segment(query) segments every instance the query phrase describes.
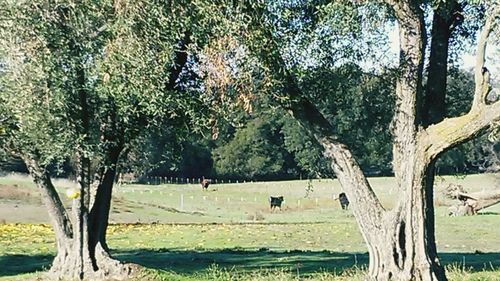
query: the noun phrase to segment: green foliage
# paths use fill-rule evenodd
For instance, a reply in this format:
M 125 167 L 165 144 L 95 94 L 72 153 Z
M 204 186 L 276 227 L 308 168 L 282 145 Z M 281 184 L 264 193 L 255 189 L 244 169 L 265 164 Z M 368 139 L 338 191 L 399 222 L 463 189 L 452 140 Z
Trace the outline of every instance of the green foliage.
M 2 138 L 5 149 L 20 154 L 35 153 L 41 156 L 45 163 L 66 159 L 78 150 L 91 158 L 98 159 L 100 153 L 111 147 L 121 147 L 132 142 L 148 126 L 157 125 L 165 119 L 183 118 L 190 113 L 186 108 L 185 97 L 167 87 L 175 47 L 184 33 L 187 23 L 191 18 L 182 16 L 190 14 L 182 1 L 168 3 L 153 1 L 126 2 L 101 0 L 75 4 L 71 1 L 56 3 L 48 1 L 14 1 L 2 0 L 2 30 L 0 34 L 0 57 L 4 66 L 0 79 L 2 80 L 1 111 L 6 113 L 7 121 L 1 120 L 10 127 L 9 134 Z
M 319 176 L 324 178 L 332 175 L 330 167 L 325 159 L 321 157 L 322 153 L 321 149 L 308 133 L 307 134 L 291 116 L 285 116 L 283 122 L 283 126 L 281 130 L 284 136 L 284 146 L 288 152 L 292 154 L 295 162 L 296 162 L 299 169 L 304 171 L 304 176 L 315 178 Z
M 252 179 L 273 178 L 278 178 L 278 176 L 286 177 L 288 160 L 289 156 L 283 145 L 283 137 L 280 131 L 281 125 L 276 121 L 265 115 L 262 115 L 249 121 L 245 127 L 236 130 L 234 137 L 226 144 L 216 148 L 213 152 L 215 167 L 215 172 L 220 176 L 224 177 Z
M 95 159 L 107 148 L 127 144 L 129 154 L 123 169 L 155 174 L 196 175 L 189 166 L 203 166 L 203 174 L 211 174 L 210 152 L 214 155 L 216 173 L 233 177 L 269 177 L 304 174 L 329 176 L 330 170 L 314 141 L 284 112 L 278 111 L 279 118 L 268 113 L 266 107 L 287 103 L 284 94 L 288 81 L 282 79 L 285 72 L 292 74 L 299 87 L 334 125 L 341 140 L 351 148 L 364 170 L 385 172 L 390 169 L 391 137 L 388 127 L 393 109 L 393 71 L 359 66 L 368 61 L 375 61 L 373 68 L 384 64 L 377 51 L 386 51 L 388 38 L 383 29 L 393 20 L 385 6 L 374 3 L 356 3 L 349 1 L 281 1 L 269 3 L 262 1 L 176 1 L 165 3 L 160 1 L 127 3 L 120 1 L 100 0 L 86 3 L 0 0 L 3 7 L 0 36 L 0 145 L 11 152 L 38 152 L 45 163 L 62 162 L 73 156 L 76 147 Z M 449 117 L 461 114 L 469 105 L 472 81 L 463 73 L 451 68 L 447 99 Z M 445 167 L 476 163 L 485 153 L 472 148 L 479 145 L 465 145 L 444 155 L 438 166 Z M 483 5 L 467 3 L 464 13 L 468 22 L 454 32 L 468 38 L 477 28 L 471 16 L 484 14 Z M 189 55 L 174 86 L 168 81 L 179 49 Z M 185 131 L 205 132 L 209 128 L 213 137 L 223 138 L 215 142 L 197 137 L 186 137 Z M 83 129 L 84 104 L 90 116 L 88 129 Z M 155 131 L 154 127 L 163 127 L 162 131 Z M 85 93 L 85 103 L 79 99 Z M 442 5 L 440 0 L 432 5 Z
M 308 73 L 302 78 L 300 86 L 315 103 L 325 116 L 334 125 L 336 133 L 343 142 L 350 147 L 364 169 L 374 168 L 387 171 L 389 167 L 391 152 L 390 142 L 392 137 L 388 129 L 393 111 L 393 98 L 394 76 L 390 71 L 377 75 L 365 73 L 356 65 L 345 65 L 335 69 L 317 69 Z

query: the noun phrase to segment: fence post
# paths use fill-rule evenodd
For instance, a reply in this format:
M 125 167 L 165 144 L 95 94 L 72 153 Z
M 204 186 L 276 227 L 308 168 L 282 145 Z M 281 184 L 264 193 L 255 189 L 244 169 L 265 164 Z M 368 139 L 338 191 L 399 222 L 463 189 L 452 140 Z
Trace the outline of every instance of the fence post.
M 185 195 L 181 194 L 180 199 L 180 209 L 183 210 L 184 208 L 184 196 Z

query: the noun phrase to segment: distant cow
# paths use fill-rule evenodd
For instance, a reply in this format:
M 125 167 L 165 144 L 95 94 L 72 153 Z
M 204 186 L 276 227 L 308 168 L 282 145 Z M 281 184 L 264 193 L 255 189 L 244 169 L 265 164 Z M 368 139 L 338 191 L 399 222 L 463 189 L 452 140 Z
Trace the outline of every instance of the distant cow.
M 345 193 L 343 192 L 339 194 L 339 201 L 343 210 L 347 210 L 349 205 L 349 201 Z
M 279 208 L 281 211 L 281 205 L 284 200 L 284 197 L 282 196 L 276 197 L 270 196 L 269 199 L 271 211 L 272 210 L 276 208 Z
M 209 189 L 208 188 L 210 183 L 212 183 L 212 180 L 210 179 L 205 179 L 203 176 L 200 180 L 200 184 L 201 184 L 203 190 Z

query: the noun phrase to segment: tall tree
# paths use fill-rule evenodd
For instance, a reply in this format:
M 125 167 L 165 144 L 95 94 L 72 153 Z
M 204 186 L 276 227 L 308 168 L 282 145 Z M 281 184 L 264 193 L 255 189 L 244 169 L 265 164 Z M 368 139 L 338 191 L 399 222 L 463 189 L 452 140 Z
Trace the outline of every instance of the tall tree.
M 121 1 L 92 1 L 83 3 L 70 1 L 6 1 L 1 1 L 0 53 L 2 89 L 0 111 L 2 115 L 1 145 L 3 149 L 22 158 L 40 191 L 56 236 L 57 252 L 49 274 L 51 279 L 86 279 L 125 278 L 132 268 L 109 257 L 106 237 L 113 184 L 119 159 L 146 127 L 155 125 L 159 119 L 174 119 L 189 112 L 183 95 L 173 89 L 185 61 L 183 57 L 187 35 L 186 28 L 189 18 L 188 5 L 182 1 L 174 2 L 138 1 L 133 3 Z M 66 210 L 50 177 L 48 165 L 68 158 L 75 159 L 78 188 L 72 194 L 72 215 Z
M 484 130 L 497 127 L 500 119 L 500 102 L 487 102 L 486 97 L 491 90 L 488 71 L 485 67 L 485 51 L 489 35 L 498 23 L 499 12 L 497 3 L 489 3 L 487 16 L 480 36 L 477 41 L 477 60 L 475 68 L 475 91 L 471 108 L 465 115 L 441 120 L 443 115 L 441 105 L 428 109 L 429 102 L 422 107 L 425 48 L 427 40 L 424 3 L 420 1 L 394 1 L 388 0 L 384 3 L 389 7 L 399 26 L 399 65 L 397 69 L 394 114 L 391 125 L 393 136 L 392 165 L 399 191 L 394 209 L 386 210 L 377 197 L 347 145 L 337 136 L 335 124 L 331 123 L 315 106 L 301 87 L 297 77 L 291 69 L 298 59 L 283 54 L 279 38 L 280 33 L 274 29 L 275 22 L 265 20 L 269 7 L 251 2 L 246 5 L 247 12 L 253 16 L 255 29 L 253 35 L 246 35 L 247 43 L 284 94 L 278 101 L 316 140 L 323 148 L 325 157 L 329 159 L 331 166 L 352 204 L 352 210 L 368 248 L 370 259 L 367 280 L 447 280 L 437 256 L 434 238 L 434 227 L 432 205 L 432 192 L 427 185 L 433 174 L 428 172 L 435 159 L 445 151 L 472 138 Z M 360 21 L 362 17 L 356 17 L 357 4 L 346 1 L 333 1 L 331 5 L 338 11 L 343 6 Z M 429 85 L 428 98 L 444 95 L 443 78 L 438 78 L 439 85 Z M 433 55 L 433 59 L 443 64 L 436 69 L 446 68 L 446 56 Z M 344 26 L 348 19 L 342 25 L 332 26 L 330 30 Z M 442 40 L 436 38 L 435 42 L 445 42 L 447 35 Z M 292 27 L 301 26 L 298 22 L 293 22 Z M 359 10 L 360 14 L 366 11 L 366 7 Z M 310 58 L 305 62 L 311 62 L 315 58 Z

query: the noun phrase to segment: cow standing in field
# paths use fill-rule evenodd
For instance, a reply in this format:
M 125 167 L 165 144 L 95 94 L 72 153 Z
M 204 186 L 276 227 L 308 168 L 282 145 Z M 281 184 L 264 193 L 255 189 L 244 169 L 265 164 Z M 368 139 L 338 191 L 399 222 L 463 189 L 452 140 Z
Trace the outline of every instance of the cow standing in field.
M 206 179 L 203 177 L 200 179 L 200 183 L 202 187 L 202 190 L 207 190 L 211 181 L 210 179 Z
M 282 202 L 284 201 L 284 197 L 282 196 L 276 197 L 270 196 L 269 199 L 270 205 L 270 209 L 273 210 L 277 208 L 281 209 Z
M 349 201 L 345 193 L 343 192 L 339 194 L 339 201 L 343 210 L 347 210 L 349 205 Z

